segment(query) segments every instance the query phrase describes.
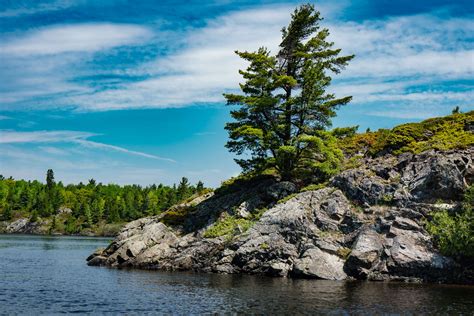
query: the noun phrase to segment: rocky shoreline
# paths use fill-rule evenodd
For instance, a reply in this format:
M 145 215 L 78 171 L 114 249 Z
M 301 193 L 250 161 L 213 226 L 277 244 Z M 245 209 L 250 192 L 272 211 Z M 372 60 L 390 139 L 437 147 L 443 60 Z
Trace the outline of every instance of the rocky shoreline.
M 0 221 L 0 234 L 12 234 L 35 235 L 43 235 L 66 236 L 73 236 L 96 237 L 113 237 L 117 236 L 117 225 L 104 225 L 101 230 L 99 234 L 95 231 L 91 229 L 86 229 L 77 233 L 71 234 L 66 233 L 62 233 L 55 231 L 51 231 L 52 220 L 49 218 L 43 219 L 33 222 L 31 222 L 29 218 L 20 217 L 11 221 Z
M 441 152 L 432 150 L 416 155 L 408 153 L 397 156 L 387 155 L 375 158 L 361 158 L 357 167 L 342 172 L 336 176 L 323 188 L 298 193 L 295 184 L 268 177 L 242 183 L 206 195 L 176 207 L 161 215 L 137 220 L 127 224 L 107 248 L 96 252 L 87 258 L 89 265 L 100 266 L 169 270 L 188 270 L 223 273 L 245 273 L 334 280 L 348 280 L 352 279 L 386 281 L 440 282 L 474 284 L 474 267 L 472 263 L 442 255 L 424 226 L 434 212 L 459 208 L 463 192 L 474 181 L 474 147 L 463 150 Z M 212 238 L 208 231 L 227 218 L 232 218 L 238 223 L 248 223 L 251 218 L 255 219 L 247 230 L 237 223 L 232 233 Z

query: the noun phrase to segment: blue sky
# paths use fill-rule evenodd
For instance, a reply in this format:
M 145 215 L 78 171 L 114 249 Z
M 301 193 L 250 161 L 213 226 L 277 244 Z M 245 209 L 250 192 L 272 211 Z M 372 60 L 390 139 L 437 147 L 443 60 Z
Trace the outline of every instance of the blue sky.
M 173 184 L 186 175 L 193 183 L 200 179 L 208 185 L 216 186 L 223 180 L 239 173 L 239 168 L 224 147 L 227 137 L 223 127 L 229 116 L 221 93 L 235 90 L 240 80 L 237 70 L 246 66 L 233 54 L 234 50 L 254 50 L 263 45 L 275 51 L 280 38 L 279 29 L 288 23 L 290 13 L 299 2 L 275 1 L 130 1 L 64 0 L 42 1 L 0 0 L 0 175 L 43 180 L 46 169 L 54 168 L 57 179 L 67 183 L 85 181 L 92 177 L 103 183 Z M 457 104 L 464 111 L 473 110 L 474 62 L 474 4 L 470 1 L 414 1 L 316 1 L 315 5 L 325 17 L 323 24 L 331 30 L 331 40 L 346 53 L 355 53 L 356 57 L 347 69 L 334 79 L 332 90 L 338 95 L 353 95 L 353 102 L 339 111 L 334 126 L 360 125 L 360 129 L 388 127 L 405 122 L 418 121 L 428 117 L 448 114 Z

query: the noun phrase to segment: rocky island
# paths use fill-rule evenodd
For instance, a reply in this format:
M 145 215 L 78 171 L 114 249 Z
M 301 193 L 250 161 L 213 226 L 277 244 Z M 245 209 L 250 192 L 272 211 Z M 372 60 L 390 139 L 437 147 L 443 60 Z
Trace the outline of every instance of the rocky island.
M 474 265 L 467 252 L 473 249 L 464 249 L 466 254 L 443 251 L 439 240 L 430 224 L 439 213 L 455 215 L 465 209 L 472 213 L 472 184 L 474 177 L 473 112 L 396 127 L 390 131 L 381 131 L 356 135 L 344 140 L 346 153 L 357 146 L 357 150 L 346 157 L 346 167 L 326 183 L 301 188 L 298 183 L 283 181 L 272 175 L 238 178 L 223 184 L 221 188 L 182 203 L 157 216 L 147 217 L 128 223 L 106 249 L 99 249 L 87 259 L 88 265 L 163 270 L 187 270 L 224 273 L 247 273 L 286 277 L 296 277 L 341 280 L 353 279 L 469 283 L 474 283 Z M 388 132 L 392 140 L 403 136 L 404 141 L 396 146 L 379 135 Z M 472 247 L 472 217 L 467 229 Z M 375 135 L 377 140 L 373 142 L 364 141 Z M 448 129 L 439 128 L 450 125 Z

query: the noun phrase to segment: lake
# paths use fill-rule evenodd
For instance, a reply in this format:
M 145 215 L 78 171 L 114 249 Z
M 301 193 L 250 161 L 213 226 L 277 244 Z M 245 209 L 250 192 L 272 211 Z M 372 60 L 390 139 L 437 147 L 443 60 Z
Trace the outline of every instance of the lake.
M 87 266 L 85 259 L 96 248 L 106 246 L 110 240 L 103 238 L 71 237 L 51 237 L 16 235 L 0 235 L 0 314 L 52 314 L 68 312 L 82 313 L 149 314 L 255 313 L 260 314 L 381 314 L 385 313 L 408 314 L 472 314 L 474 310 L 474 286 L 429 285 L 394 283 L 345 282 L 314 280 L 297 280 L 244 275 L 227 275 L 129 270 L 122 270 Z

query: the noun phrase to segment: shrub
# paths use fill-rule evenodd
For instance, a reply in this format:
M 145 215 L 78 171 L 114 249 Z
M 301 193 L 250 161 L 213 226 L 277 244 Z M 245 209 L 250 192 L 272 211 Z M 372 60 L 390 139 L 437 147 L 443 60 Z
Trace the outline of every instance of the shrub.
M 443 117 L 433 118 L 417 123 L 409 123 L 398 126 L 390 130 L 386 129 L 381 129 L 375 132 L 368 132 L 344 138 L 339 140 L 339 146 L 347 156 L 352 156 L 358 153 L 366 154 L 373 156 L 382 153 L 389 152 L 397 155 L 406 152 L 419 153 L 428 150 L 433 149 L 445 151 L 452 149 L 462 149 L 474 145 L 474 135 L 471 130 L 474 123 L 474 111 L 466 113 L 459 113 Z
M 432 220 L 426 224 L 428 232 L 434 236 L 437 245 L 442 253 L 446 255 L 453 256 L 474 257 L 474 212 L 473 208 L 474 194 L 474 186 L 472 186 L 466 191 L 462 211 L 454 214 L 451 214 L 447 211 L 436 212 L 433 216 Z
M 214 238 L 222 236 L 233 236 L 239 233 L 242 233 L 249 229 L 253 224 L 254 222 L 248 219 L 238 218 L 238 219 L 233 216 L 227 216 L 223 219 L 219 220 L 216 222 L 204 232 L 203 237 L 208 238 Z
M 185 220 L 195 209 L 195 207 L 191 206 L 185 207 L 187 206 L 179 206 L 174 208 L 173 208 L 163 214 L 163 217 L 161 218 L 161 222 L 169 226 L 174 226 L 183 224 Z

